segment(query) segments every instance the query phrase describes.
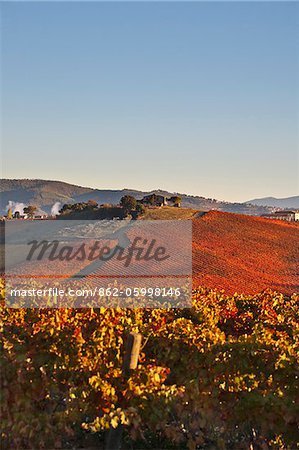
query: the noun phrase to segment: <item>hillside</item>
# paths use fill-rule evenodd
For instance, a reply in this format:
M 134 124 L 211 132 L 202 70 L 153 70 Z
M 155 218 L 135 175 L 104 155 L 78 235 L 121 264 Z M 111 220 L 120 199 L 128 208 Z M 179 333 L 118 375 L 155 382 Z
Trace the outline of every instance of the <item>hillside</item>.
M 140 199 L 145 195 L 155 192 L 167 196 L 173 195 L 173 193 L 159 189 L 154 191 L 147 192 L 129 189 L 116 190 L 96 189 L 69 184 L 61 181 L 19 179 L 0 179 L 0 214 L 4 214 L 10 201 L 14 204 L 19 203 L 26 205 L 31 204 L 38 206 L 39 209 L 49 213 L 53 205 L 57 202 L 62 204 L 67 203 L 84 202 L 90 199 L 96 200 L 99 204 L 108 203 L 118 204 L 123 195 L 132 195 L 138 199 Z M 182 207 L 206 211 L 213 209 L 222 211 L 253 215 L 258 215 L 269 212 L 269 208 L 261 206 L 255 206 L 243 203 L 232 203 L 220 201 L 214 199 L 184 194 L 180 194 L 182 198 Z
M 143 220 L 180 220 L 185 219 L 183 220 L 189 219 L 195 216 L 199 211 L 194 209 L 188 208 L 180 208 L 168 207 L 166 206 L 162 208 L 147 208 L 144 215 L 140 218 Z
M 233 214 L 225 214 L 220 212 L 212 211 L 199 218 L 193 219 L 193 280 L 195 286 L 203 285 L 210 288 L 223 289 L 228 293 L 234 294 L 234 292 L 250 294 L 269 288 L 285 293 L 299 292 L 299 225 L 282 222 L 273 222 L 266 219 Z
M 280 208 L 287 209 L 299 209 L 299 196 L 292 196 L 294 197 L 282 198 L 268 197 L 250 200 L 248 203 L 261 206 L 267 206 Z
M 84 187 L 72 185 L 64 182 L 47 180 L 31 180 L 27 179 L 19 180 L 2 179 L 0 182 L 0 205 L 1 215 L 4 212 L 9 202 L 20 203 L 25 205 L 32 204 L 37 206 L 42 210 L 50 213 L 52 205 L 57 202 L 64 203 L 74 202 L 77 197 L 92 192 L 92 189 Z

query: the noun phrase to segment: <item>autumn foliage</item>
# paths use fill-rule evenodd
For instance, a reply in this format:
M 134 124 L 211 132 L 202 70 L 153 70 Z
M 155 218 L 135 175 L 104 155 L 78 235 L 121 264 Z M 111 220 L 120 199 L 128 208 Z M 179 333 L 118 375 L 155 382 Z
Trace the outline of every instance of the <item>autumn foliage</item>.
M 295 448 L 298 439 L 298 365 L 299 297 L 295 294 L 289 297 L 267 291 L 253 296 L 236 295 L 228 296 L 211 290 L 197 289 L 193 294 L 193 307 L 188 309 L 43 309 L 9 309 L 2 305 L 0 313 L 2 326 L 2 405 L 2 441 L 6 449 L 41 449 L 78 448 L 92 442 L 101 449 L 104 431 L 121 423 L 125 426 L 125 444 L 129 442 L 128 448 L 227 449 L 244 449 Z M 137 331 L 143 334 L 143 346 L 137 369 L 126 382 L 122 375 L 122 362 L 126 337 L 130 331 Z
M 203 286 L 219 290 L 224 289 L 227 294 L 241 293 L 252 294 L 269 288 L 288 294 L 299 291 L 299 273 L 298 269 L 299 253 L 299 223 L 290 223 L 283 221 L 273 221 L 268 219 L 215 211 L 211 211 L 200 218 L 193 220 L 193 273 L 194 287 Z

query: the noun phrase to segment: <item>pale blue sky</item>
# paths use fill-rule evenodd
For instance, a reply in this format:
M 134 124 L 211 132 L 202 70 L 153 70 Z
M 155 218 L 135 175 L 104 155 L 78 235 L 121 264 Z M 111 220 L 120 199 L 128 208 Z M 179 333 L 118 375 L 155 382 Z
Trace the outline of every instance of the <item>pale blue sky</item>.
M 56 179 L 98 188 L 132 188 L 147 190 L 158 188 L 233 201 L 244 201 L 251 198 L 271 195 L 281 197 L 299 194 L 299 111 L 299 3 L 218 2 L 114 3 L 34 3 L 2 3 L 2 77 L 3 177 Z

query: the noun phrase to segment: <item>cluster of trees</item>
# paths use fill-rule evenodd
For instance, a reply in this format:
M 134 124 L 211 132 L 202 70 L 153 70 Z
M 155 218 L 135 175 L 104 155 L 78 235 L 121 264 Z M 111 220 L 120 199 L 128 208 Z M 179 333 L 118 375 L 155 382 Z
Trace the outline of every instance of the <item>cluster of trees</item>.
M 61 208 L 59 212 L 60 214 L 64 214 L 73 212 L 92 211 L 97 209 L 98 207 L 98 203 L 94 200 L 88 200 L 87 202 L 83 202 L 72 204 L 64 204 L 62 208 Z
M 128 195 L 124 195 L 121 199 L 120 203 L 124 210 L 126 216 L 130 214 L 134 217 L 134 216 L 138 216 L 143 215 L 145 211 L 145 206 L 140 203 L 132 196 Z
M 33 218 L 37 210 L 37 207 L 33 205 L 30 205 L 28 206 L 23 209 L 24 213 L 28 215 L 28 217 Z
M 120 208 L 112 205 L 103 205 L 99 206 L 95 200 L 88 200 L 88 202 L 83 202 L 72 204 L 64 204 L 59 213 L 64 216 L 70 214 L 79 213 L 83 213 L 88 214 L 88 212 L 102 212 L 106 209 L 107 214 L 114 208 L 119 217 L 128 217 L 130 214 L 134 219 L 145 213 L 145 208 L 142 204 L 138 203 L 134 196 L 126 195 L 121 198 L 120 203 Z
M 33 205 L 28 205 L 28 206 L 23 208 L 23 214 L 27 215 L 29 218 L 33 218 L 37 210 L 37 207 Z M 11 208 L 9 208 L 7 212 L 7 219 L 20 218 L 20 212 L 18 211 L 16 211 L 13 213 Z
M 136 198 L 130 195 L 126 195 L 121 198 L 120 203 L 120 208 L 114 205 L 103 205 L 99 206 L 97 202 L 93 200 L 89 200 L 89 201 L 85 203 L 65 204 L 59 212 L 62 215 L 66 215 L 72 213 L 79 213 L 91 211 L 101 211 L 102 213 L 105 208 L 109 213 L 108 209 L 114 208 L 118 209 L 119 217 L 125 217 L 132 216 L 132 218 L 137 218 L 143 215 L 145 212 L 146 207 L 144 205 L 141 201 L 136 200 Z M 176 195 L 166 199 L 170 202 L 175 206 L 180 206 L 182 199 L 180 196 Z M 146 197 L 147 205 L 155 205 L 157 202 L 158 195 L 153 193 L 152 195 Z

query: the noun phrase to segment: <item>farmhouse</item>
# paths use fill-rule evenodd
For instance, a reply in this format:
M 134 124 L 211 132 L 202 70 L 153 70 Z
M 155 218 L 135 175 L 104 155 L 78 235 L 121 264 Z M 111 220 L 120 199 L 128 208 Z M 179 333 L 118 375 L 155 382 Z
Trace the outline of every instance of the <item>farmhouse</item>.
M 293 211 L 286 210 L 282 211 L 277 211 L 271 214 L 267 214 L 261 216 L 267 218 L 268 218 L 276 220 L 295 221 L 299 221 L 299 211 Z
M 154 206 L 159 207 L 168 205 L 171 206 L 180 207 L 181 205 L 181 197 L 179 196 L 173 196 L 168 198 L 165 196 L 158 194 L 153 193 L 145 196 L 139 202 L 147 206 Z
M 181 197 L 179 196 L 171 196 L 173 197 L 167 198 L 167 201 L 168 205 L 177 207 L 181 207 Z
M 162 206 L 167 205 L 167 199 L 165 196 L 157 194 L 152 194 L 144 196 L 140 202 L 141 203 L 145 205 L 152 206 Z

